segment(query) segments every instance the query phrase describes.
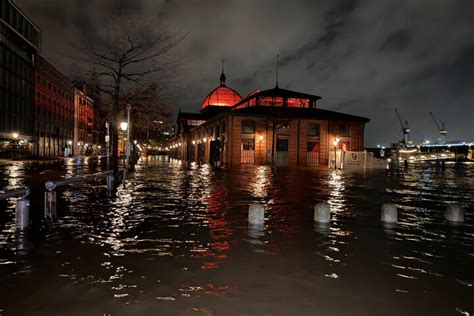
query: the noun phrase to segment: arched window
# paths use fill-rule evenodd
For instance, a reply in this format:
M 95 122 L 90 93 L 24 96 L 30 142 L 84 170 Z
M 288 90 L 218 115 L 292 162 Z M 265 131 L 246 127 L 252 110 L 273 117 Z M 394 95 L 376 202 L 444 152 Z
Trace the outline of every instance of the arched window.
M 253 121 L 248 120 L 244 120 L 243 122 L 242 120 L 242 124 L 241 133 L 244 134 L 254 134 L 255 132 L 255 122 Z

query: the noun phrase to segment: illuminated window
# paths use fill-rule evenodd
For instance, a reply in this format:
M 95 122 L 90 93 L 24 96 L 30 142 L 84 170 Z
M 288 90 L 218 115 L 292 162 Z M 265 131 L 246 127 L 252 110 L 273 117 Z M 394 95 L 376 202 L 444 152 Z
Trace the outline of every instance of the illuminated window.
M 262 106 L 283 106 L 283 98 L 279 97 L 262 97 L 258 99 L 258 104 Z

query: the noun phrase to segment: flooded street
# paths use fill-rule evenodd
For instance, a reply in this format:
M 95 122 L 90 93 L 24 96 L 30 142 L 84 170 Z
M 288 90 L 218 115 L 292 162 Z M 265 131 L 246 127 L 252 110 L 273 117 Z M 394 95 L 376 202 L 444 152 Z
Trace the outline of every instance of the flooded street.
M 362 171 L 336 171 L 323 168 L 278 168 L 274 170 L 266 166 L 243 166 L 231 169 L 213 169 L 207 165 L 185 168 L 180 162 L 158 157 L 141 160 L 116 198 L 107 199 L 104 181 L 67 187 L 58 191 L 58 219 L 52 222 L 43 220 L 44 181 L 104 170 L 105 162 L 92 159 L 81 161 L 70 159 L 61 164 L 42 165 L 26 164 L 0 165 L 2 189 L 26 185 L 32 188 L 30 213 L 33 220 L 31 229 L 23 233 L 16 232 L 14 226 L 14 201 L 0 201 L 0 315 L 356 315 L 474 315 L 474 164 L 448 164 L 445 170 L 435 164 L 411 166 L 408 171 L 387 175 L 384 170 Z M 454 226 L 444 221 L 446 203 L 461 202 L 465 208 L 465 224 Z M 391 227 L 380 224 L 380 206 L 388 201 L 399 205 L 399 224 Z M 332 210 L 332 223 L 326 226 L 313 224 L 313 204 L 328 200 Z M 265 227 L 248 227 L 248 205 L 258 201 L 266 206 Z

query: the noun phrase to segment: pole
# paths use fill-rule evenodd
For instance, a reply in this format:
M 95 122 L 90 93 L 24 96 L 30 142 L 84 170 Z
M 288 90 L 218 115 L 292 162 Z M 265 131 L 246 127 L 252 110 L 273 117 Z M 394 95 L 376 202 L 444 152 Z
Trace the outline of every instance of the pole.
M 335 160 L 334 165 L 334 169 L 337 170 L 337 147 L 338 146 L 334 145 L 334 154 L 335 152 L 334 158 Z
M 126 152 L 126 167 L 127 169 L 129 165 L 130 155 L 130 144 L 131 130 L 130 115 L 130 111 L 131 107 L 130 104 L 127 104 L 127 136 L 126 145 L 127 143 Z
M 107 169 L 109 169 L 110 159 L 110 139 L 109 128 L 109 124 L 107 120 L 105 124 L 106 128 L 106 140 L 105 138 L 106 143 L 106 147 L 107 165 Z

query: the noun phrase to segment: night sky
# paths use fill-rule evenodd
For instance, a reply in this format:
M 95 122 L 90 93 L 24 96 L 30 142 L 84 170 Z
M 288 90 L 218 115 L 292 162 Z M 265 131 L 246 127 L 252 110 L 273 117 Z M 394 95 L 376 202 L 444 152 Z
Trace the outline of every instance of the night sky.
M 400 128 L 393 109 L 397 108 L 409 121 L 415 141 L 427 139 L 434 141 L 437 136 L 436 128 L 429 116 L 429 110 L 446 123 L 449 140 L 474 141 L 474 0 L 350 1 L 303 1 L 251 0 L 177 1 L 127 0 L 120 3 L 125 9 L 145 15 L 156 15 L 177 32 L 190 33 L 178 52 L 187 61 L 178 74 L 180 88 L 171 106 L 176 110 L 199 112 L 201 102 L 211 90 L 218 85 L 222 58 L 224 58 L 228 85 L 244 96 L 256 88 L 267 89 L 275 86 L 275 55 L 280 54 L 280 87 L 322 96 L 321 108 L 369 117 L 371 121 L 366 127 L 366 146 L 386 145 L 401 138 Z M 94 36 L 95 29 L 103 25 L 105 16 L 110 10 L 111 0 L 16 0 L 17 5 L 30 16 L 43 32 L 43 54 L 54 64 L 62 64 L 71 40 L 84 41 Z

